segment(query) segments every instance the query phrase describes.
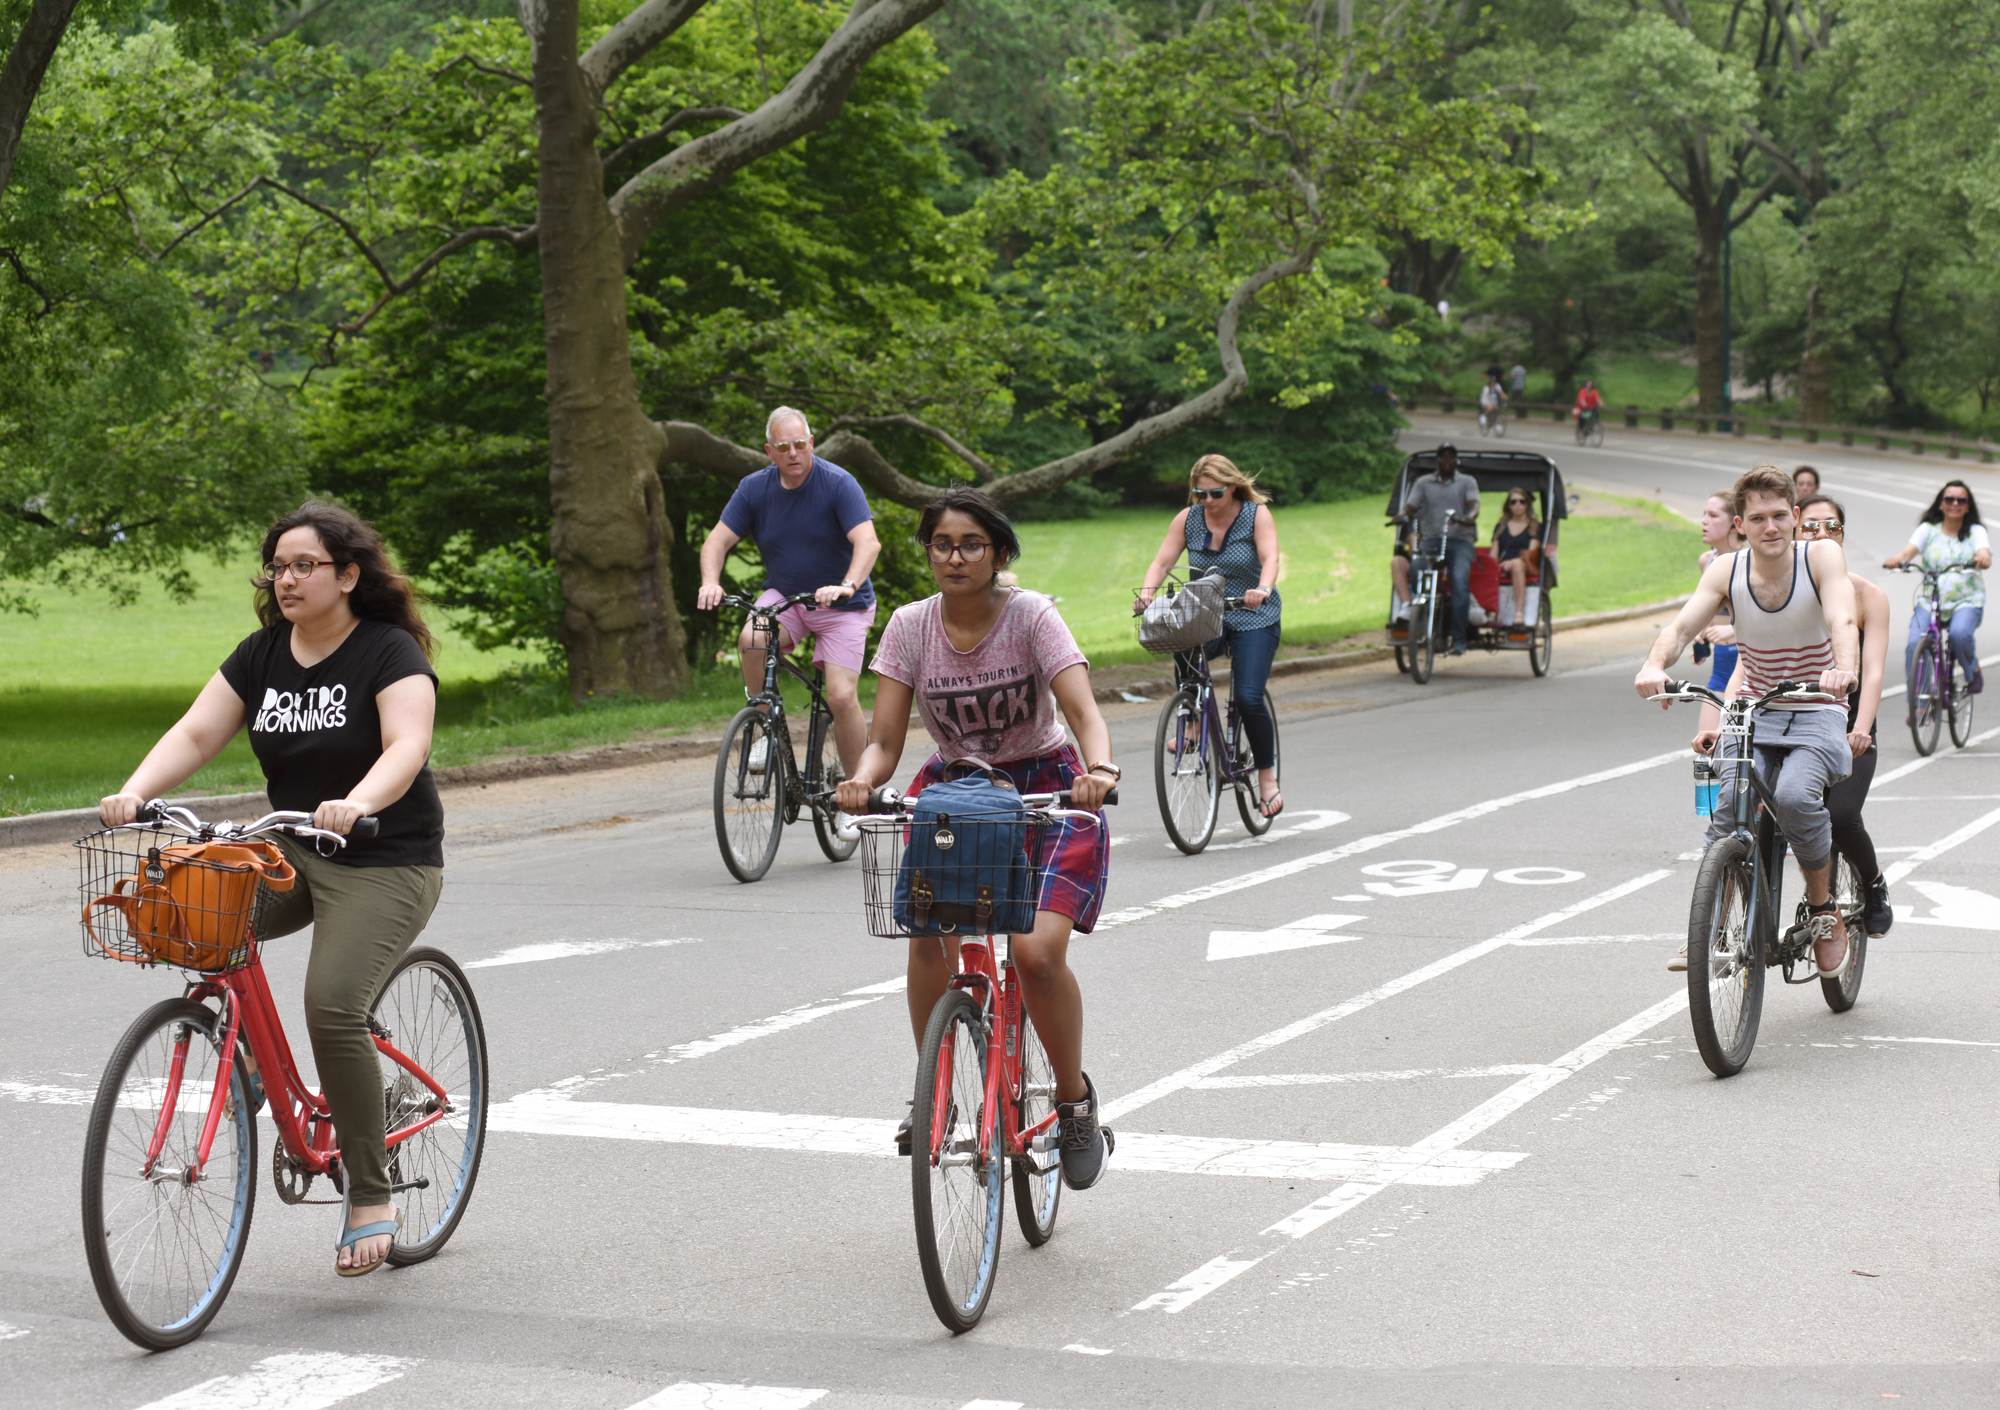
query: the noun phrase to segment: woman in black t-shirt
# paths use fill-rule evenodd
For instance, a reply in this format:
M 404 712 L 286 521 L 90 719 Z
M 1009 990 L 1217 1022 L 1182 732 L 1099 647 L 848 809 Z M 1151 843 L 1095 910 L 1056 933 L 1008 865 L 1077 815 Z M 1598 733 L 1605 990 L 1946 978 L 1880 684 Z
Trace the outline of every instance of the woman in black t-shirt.
M 293 838 L 276 836 L 300 882 L 273 901 L 261 924 L 268 937 L 315 925 L 304 998 L 308 1032 L 339 1140 L 347 1196 L 334 1266 L 343 1277 L 371 1272 L 386 1256 L 401 1217 L 391 1201 L 380 1065 L 367 1024 L 368 1012 L 392 967 L 428 922 L 441 890 L 443 813 L 429 761 L 437 683 L 427 659 L 433 644 L 406 579 L 396 572 L 376 531 L 343 508 L 310 502 L 277 522 L 264 535 L 255 603 L 263 627 L 238 645 L 181 720 L 165 734 L 121 791 L 100 802 L 105 825 L 130 823 L 143 803 L 178 786 L 218 754 L 246 724 L 275 809 L 311 812 L 315 826 L 346 835 L 362 816 L 380 817 L 377 837 L 353 841 L 330 858 Z

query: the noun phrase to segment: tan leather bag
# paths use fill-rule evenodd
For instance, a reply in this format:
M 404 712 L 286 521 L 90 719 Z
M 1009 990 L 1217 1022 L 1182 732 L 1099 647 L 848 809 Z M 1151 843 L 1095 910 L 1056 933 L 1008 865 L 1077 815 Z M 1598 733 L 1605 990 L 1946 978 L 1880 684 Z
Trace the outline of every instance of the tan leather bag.
M 164 848 L 141 864 L 141 871 L 118 881 L 110 894 L 98 896 L 84 905 L 84 928 L 105 955 L 138 963 L 158 962 L 197 971 L 223 970 L 241 962 L 260 882 L 275 892 L 289 891 L 297 875 L 280 850 L 267 840 L 245 843 L 189 843 Z M 92 912 L 105 910 L 119 914 L 130 943 L 122 945 L 96 932 Z

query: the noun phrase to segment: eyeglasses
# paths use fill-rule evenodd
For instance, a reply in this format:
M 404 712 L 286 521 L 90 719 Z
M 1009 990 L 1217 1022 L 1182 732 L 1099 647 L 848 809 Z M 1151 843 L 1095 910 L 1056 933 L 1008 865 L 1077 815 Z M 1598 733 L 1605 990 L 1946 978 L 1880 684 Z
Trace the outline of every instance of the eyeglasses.
M 809 451 L 812 445 L 811 436 L 787 441 L 771 442 L 768 448 L 777 453 L 786 453 L 794 450 Z
M 1842 532 L 1844 526 L 1841 520 L 1837 519 L 1820 520 L 1816 519 L 1801 520 L 1799 530 L 1802 535 L 1834 534 Z
M 1226 498 L 1230 491 L 1226 488 L 1219 488 L 1206 490 L 1197 488 L 1190 491 L 1192 495 L 1197 500 Z
M 1525 507 L 1530 503 L 1526 499 L 1511 498 L 1506 501 L 1507 507 L 1520 506 Z
M 932 562 L 947 563 L 955 552 L 965 563 L 975 563 L 983 560 L 990 545 L 984 541 L 974 540 L 956 544 L 941 539 L 928 542 L 925 546 Z
M 1958 504 L 1959 505 L 1970 505 L 1970 496 L 1943 496 L 1940 501 L 1941 504 L 1948 505 Z
M 263 566 L 263 580 L 268 583 L 274 583 L 284 572 L 290 572 L 295 580 L 302 582 L 310 578 L 315 567 L 321 564 L 328 566 L 336 566 L 329 560 L 300 559 L 284 563 L 269 563 Z

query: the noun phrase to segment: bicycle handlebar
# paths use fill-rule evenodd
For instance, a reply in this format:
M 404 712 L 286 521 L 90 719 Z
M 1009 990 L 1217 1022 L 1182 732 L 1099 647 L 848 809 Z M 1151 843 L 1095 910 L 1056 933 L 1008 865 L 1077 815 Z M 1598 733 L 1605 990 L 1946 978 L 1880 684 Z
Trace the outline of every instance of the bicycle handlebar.
M 311 839 L 327 838 L 344 847 L 350 839 L 369 840 L 378 836 L 380 819 L 372 816 L 358 819 L 347 835 L 312 826 L 310 813 L 280 810 L 272 812 L 252 823 L 240 824 L 227 821 L 214 824 L 205 823 L 186 807 L 166 804 L 163 800 L 153 799 L 141 806 L 134 821 L 126 827 L 171 826 L 195 838 L 205 837 L 246 839 L 272 832 L 280 832 Z
M 885 785 L 871 791 L 865 813 L 872 815 L 908 815 L 914 811 L 915 798 Z M 1073 810 L 1068 807 L 1072 797 L 1068 791 L 1020 795 L 1025 807 L 1055 816 L 1095 817 L 1094 812 Z M 1106 806 L 1118 803 L 1118 789 L 1113 787 L 1103 801 Z
M 793 606 L 817 604 L 817 590 L 791 595 L 780 602 L 760 606 L 755 599 L 738 594 L 726 594 L 717 606 L 728 607 L 754 615 L 775 615 Z
M 1717 692 L 1689 681 L 1670 681 L 1665 690 L 1647 700 L 1687 701 L 1692 700 L 1704 701 L 1726 710 L 1732 703 Z M 1825 692 L 1797 681 L 1782 681 L 1773 690 L 1751 703 L 1751 708 L 1761 708 L 1773 701 L 1783 698 L 1805 699 L 1825 698 Z

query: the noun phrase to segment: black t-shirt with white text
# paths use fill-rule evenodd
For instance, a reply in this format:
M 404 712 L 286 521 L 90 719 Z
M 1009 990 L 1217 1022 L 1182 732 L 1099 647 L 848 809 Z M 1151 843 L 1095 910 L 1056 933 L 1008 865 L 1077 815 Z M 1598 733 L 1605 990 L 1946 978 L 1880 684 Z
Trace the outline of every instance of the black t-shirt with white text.
M 413 674 L 438 679 L 414 638 L 396 625 L 364 618 L 332 654 L 311 667 L 301 666 L 291 651 L 291 623 L 264 628 L 244 639 L 219 670 L 247 707 L 250 744 L 265 774 L 273 808 L 311 812 L 322 802 L 346 798 L 376 764 L 384 749 L 376 695 Z M 369 840 L 353 839 L 329 860 L 358 867 L 442 866 L 443 809 L 428 762 L 402 798 L 381 810 L 378 836 Z

